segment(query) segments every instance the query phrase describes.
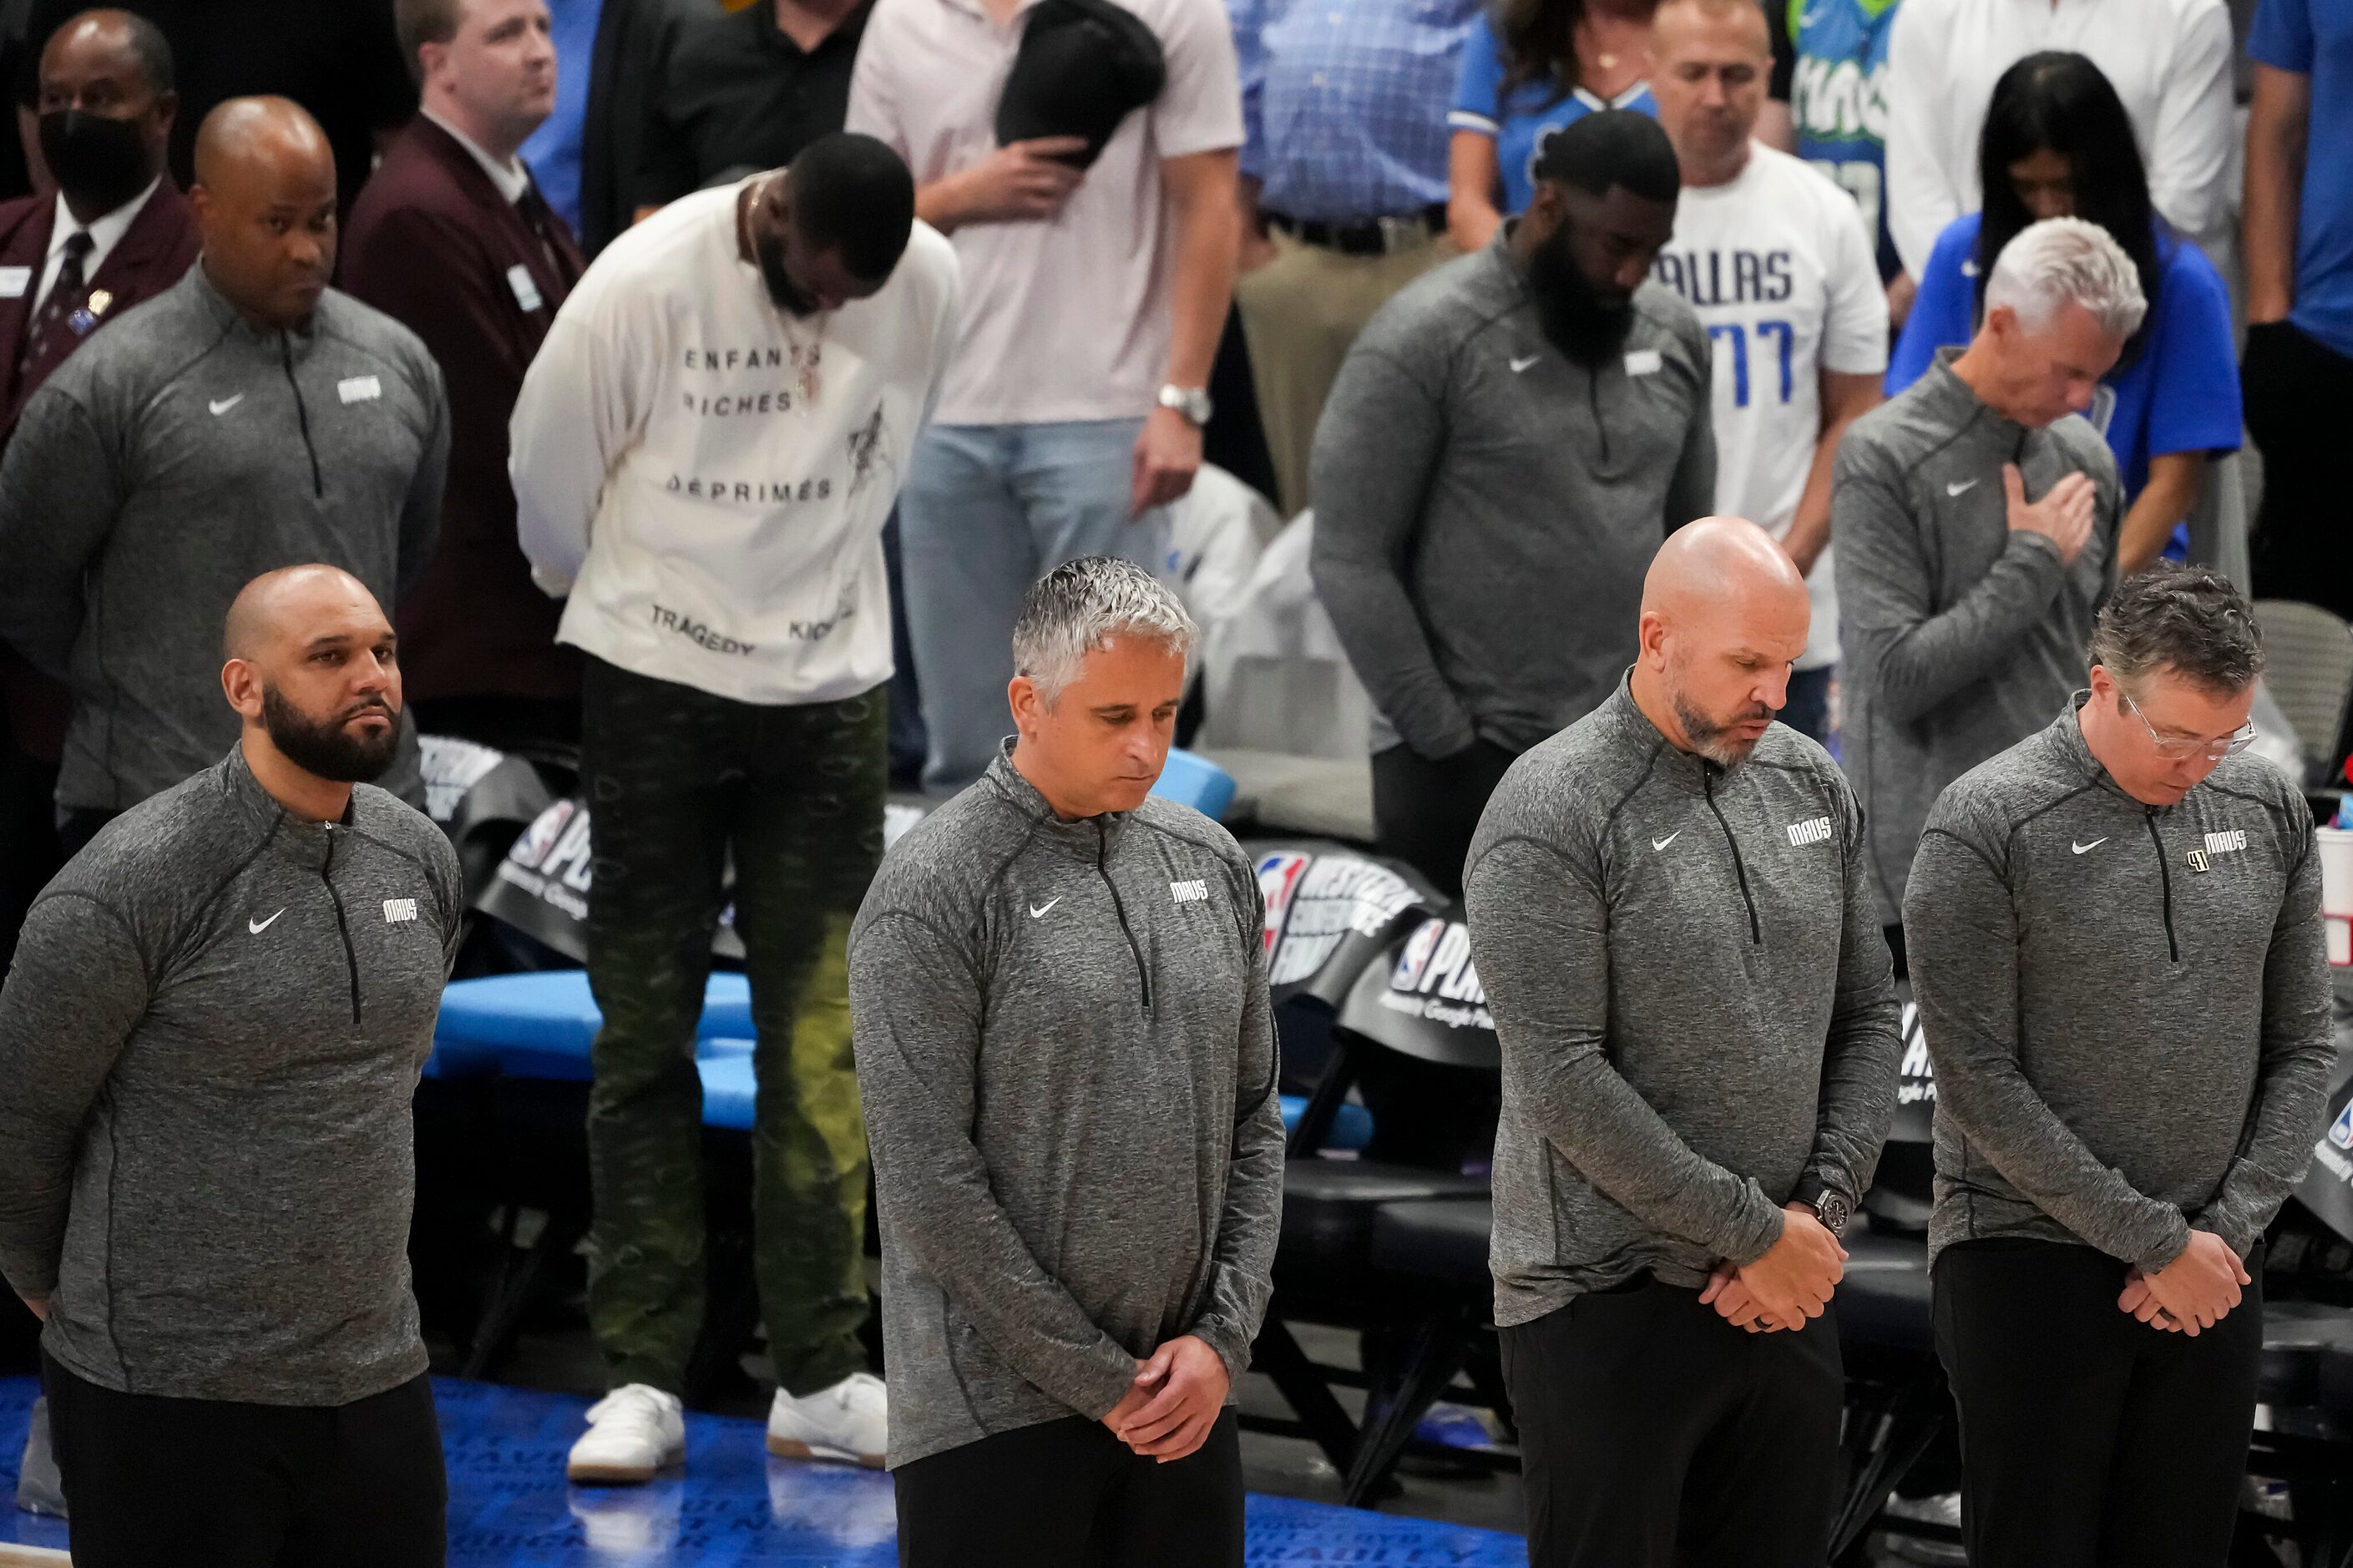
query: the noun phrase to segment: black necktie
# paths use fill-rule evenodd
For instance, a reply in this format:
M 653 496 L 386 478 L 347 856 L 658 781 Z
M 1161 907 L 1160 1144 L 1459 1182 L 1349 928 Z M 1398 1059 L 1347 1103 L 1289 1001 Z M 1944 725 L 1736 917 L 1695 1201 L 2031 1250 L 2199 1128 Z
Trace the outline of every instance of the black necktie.
M 40 305 L 26 341 L 26 345 L 18 368 L 20 377 L 47 352 L 52 336 L 63 330 L 67 318 L 82 306 L 85 293 L 84 262 L 95 241 L 86 230 L 78 230 L 67 238 L 59 268 L 53 285 Z
M 529 185 L 514 204 L 517 212 L 537 238 L 552 272 L 567 289 L 577 280 L 567 265 L 564 250 L 557 242 L 554 215 L 534 184 Z

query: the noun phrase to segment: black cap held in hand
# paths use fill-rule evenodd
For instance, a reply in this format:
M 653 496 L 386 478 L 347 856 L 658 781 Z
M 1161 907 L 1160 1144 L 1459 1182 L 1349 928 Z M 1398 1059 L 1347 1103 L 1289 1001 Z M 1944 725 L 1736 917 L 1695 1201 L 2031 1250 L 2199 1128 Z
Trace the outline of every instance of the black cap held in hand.
M 1140 18 L 1110 0 L 1042 0 L 1029 11 L 1021 42 L 998 105 L 995 129 L 1000 145 L 1056 135 L 1082 138 L 1088 146 L 1067 160 L 1079 167 L 1090 167 L 1127 114 L 1156 99 L 1166 80 L 1165 58 L 1156 37 Z

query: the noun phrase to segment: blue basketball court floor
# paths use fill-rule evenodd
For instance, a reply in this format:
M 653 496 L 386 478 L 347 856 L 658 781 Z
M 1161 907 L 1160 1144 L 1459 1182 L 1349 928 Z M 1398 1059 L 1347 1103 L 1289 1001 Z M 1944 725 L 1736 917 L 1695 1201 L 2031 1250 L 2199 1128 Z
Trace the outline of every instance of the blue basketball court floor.
M 892 1482 L 879 1472 L 776 1460 L 766 1456 L 759 1422 L 691 1415 L 685 1474 L 635 1489 L 568 1489 L 562 1477 L 565 1451 L 580 1429 L 586 1399 L 443 1379 L 435 1384 L 450 1475 L 450 1568 L 643 1568 L 688 1563 L 763 1568 L 881 1568 L 896 1563 Z M 1250 1499 L 1246 1563 L 1525 1568 L 1525 1548 L 1517 1536 L 1256 1494 Z M 0 1563 L 19 1560 L 5 1546 L 64 1549 L 65 1524 L 16 1510 L 11 1504 L 35 1380 L 0 1378 Z

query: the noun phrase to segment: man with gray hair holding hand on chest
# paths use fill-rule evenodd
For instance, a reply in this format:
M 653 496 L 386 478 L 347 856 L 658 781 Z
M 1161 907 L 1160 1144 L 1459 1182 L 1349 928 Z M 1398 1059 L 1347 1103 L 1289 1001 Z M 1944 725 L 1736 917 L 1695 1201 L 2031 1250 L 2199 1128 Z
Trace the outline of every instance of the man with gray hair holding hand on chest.
M 1922 380 L 1857 421 L 1840 446 L 1831 496 L 1846 710 L 1841 756 L 1865 813 L 1870 876 L 1900 968 L 1905 881 L 1924 823 L 1939 793 L 1964 772 L 2041 728 L 2079 681 L 2094 616 L 2112 586 L 2124 500 L 2113 455 L 2084 412 L 2147 309 L 2133 263 L 2106 231 L 2078 218 L 2052 218 L 2029 226 L 2004 247 L 1985 287 L 1985 321 L 1967 349 L 1946 349 Z
M 1018 733 L 981 779 L 913 828 L 886 858 L 851 931 L 849 956 L 855 1053 L 877 1181 L 901 1563 L 907 1568 L 1015 1568 L 1092 1561 L 1090 1546 L 1124 1568 L 1227 1568 L 1242 1561 L 1242 1482 L 1231 1395 L 1270 1298 L 1284 1163 L 1260 897 L 1252 863 L 1216 822 L 1148 795 L 1165 763 L 1196 630 L 1174 595 L 1140 566 L 1101 555 L 1062 564 L 1032 587 L 1015 628 L 1010 700 Z

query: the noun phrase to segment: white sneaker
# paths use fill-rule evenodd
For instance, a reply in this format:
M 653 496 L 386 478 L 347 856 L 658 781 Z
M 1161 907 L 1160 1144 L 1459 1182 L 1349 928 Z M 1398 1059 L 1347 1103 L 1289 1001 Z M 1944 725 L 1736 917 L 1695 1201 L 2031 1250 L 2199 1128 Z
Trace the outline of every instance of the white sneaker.
M 679 1397 L 642 1384 L 632 1384 L 609 1394 L 586 1412 L 589 1429 L 570 1450 L 566 1478 L 573 1482 L 638 1484 L 650 1480 L 659 1468 L 681 1462 L 685 1452 L 682 1405 Z
M 798 1398 L 778 1388 L 768 1422 L 766 1446 L 771 1454 L 786 1458 L 854 1463 L 871 1468 L 883 1468 L 887 1443 L 887 1390 L 882 1379 L 860 1372 L 830 1387 Z

